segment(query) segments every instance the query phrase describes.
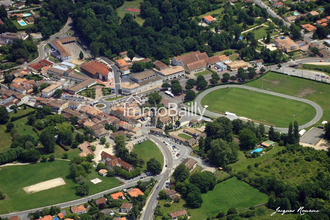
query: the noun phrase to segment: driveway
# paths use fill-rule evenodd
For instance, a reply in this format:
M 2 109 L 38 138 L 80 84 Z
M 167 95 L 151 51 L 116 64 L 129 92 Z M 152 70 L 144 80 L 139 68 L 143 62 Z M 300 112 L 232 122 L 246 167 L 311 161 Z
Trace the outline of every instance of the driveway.
M 262 93 L 276 96 L 297 101 L 303 102 L 310 105 L 314 107 L 316 111 L 316 114 L 312 120 L 307 123 L 303 125 L 299 126 L 299 129 L 303 129 L 312 126 L 320 120 L 323 114 L 323 111 L 321 107 L 317 104 L 316 103 L 309 100 L 292 96 L 280 93 L 264 90 L 252 87 L 241 85 L 220 85 L 222 86 L 217 86 L 204 91 L 199 95 L 197 97 L 195 101 L 198 109 L 204 109 L 204 108 L 201 103 L 202 98 L 211 92 L 219 89 L 230 88 L 239 88 L 246 89 Z M 204 116 L 215 118 L 221 117 L 226 115 L 224 115 L 206 110 L 205 109 Z M 282 128 L 276 127 L 275 129 L 283 133 L 287 133 L 288 128 Z M 234 120 L 231 116 L 229 119 Z M 268 127 L 270 126 L 265 126 Z

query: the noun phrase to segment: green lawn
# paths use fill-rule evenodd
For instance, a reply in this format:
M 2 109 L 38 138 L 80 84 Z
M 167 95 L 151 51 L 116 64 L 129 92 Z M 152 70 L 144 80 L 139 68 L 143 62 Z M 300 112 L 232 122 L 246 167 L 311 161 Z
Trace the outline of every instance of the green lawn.
M 213 73 L 208 70 L 205 70 L 201 72 L 195 74 L 196 77 L 200 76 L 209 75 Z
M 286 99 L 279 97 L 239 88 L 229 88 L 227 89 L 221 89 L 208 93 L 202 100 L 202 105 L 207 105 L 209 106 L 208 110 L 215 112 L 223 113 L 227 111 L 237 114 L 239 116 L 243 116 L 266 124 L 270 124 L 279 127 L 288 127 L 289 122 L 297 120 L 300 125 L 307 123 L 315 116 L 316 111 L 313 107 L 307 104 L 289 99 Z
M 161 164 L 163 168 L 164 159 L 162 154 L 158 147 L 152 142 L 153 141 L 148 140 L 146 141 L 145 141 L 140 144 L 136 144 L 133 149 L 133 153 L 134 151 L 137 155 L 139 159 L 140 157 L 145 163 L 143 167 L 143 169 L 146 169 L 147 163 L 147 161 L 151 159 L 152 158 L 154 158 L 161 163 Z
M 89 88 L 85 89 L 80 92 L 79 91 L 79 95 L 86 96 L 84 97 L 89 97 L 94 99 L 95 97 L 96 89 L 94 88 Z
M 178 136 L 184 139 L 188 140 L 192 138 L 192 136 L 182 133 L 178 134 Z
M 1 152 L 5 151 L 9 149 L 12 142 L 11 140 L 11 136 L 9 132 L 8 134 L 6 131 L 6 125 L 0 125 L 0 137 L 1 135 L 0 142 L 0 152 Z
M 264 36 L 266 38 L 267 37 L 268 27 L 265 27 L 263 26 L 252 30 L 255 35 L 255 38 L 258 39 L 263 39 Z M 275 32 L 273 32 L 269 35 L 274 36 L 275 34 Z
M 37 133 L 33 131 L 32 126 L 26 124 L 29 118 L 25 117 L 23 118 L 22 118 L 13 122 L 15 126 L 15 127 L 20 135 L 28 135 L 32 136 L 35 140 L 38 140 L 38 135 Z
M 330 116 L 330 107 L 329 103 L 330 91 L 330 85 L 314 81 L 290 76 L 271 72 L 266 74 L 257 80 L 245 84 L 252 87 L 261 88 L 262 83 L 264 89 L 277 92 L 294 96 L 301 97 L 311 100 L 315 102 L 321 106 L 323 110 L 323 116 L 319 123 L 325 120 L 329 120 Z
M 124 18 L 125 14 L 128 13 L 133 14 L 131 15 L 135 16 L 135 21 L 142 26 L 144 22 L 144 19 L 140 17 L 140 13 L 136 13 L 125 11 L 126 8 L 140 8 L 140 3 L 144 2 L 142 1 L 144 0 L 135 0 L 131 1 L 125 1 L 123 5 L 116 9 L 117 13 L 120 18 Z
M 260 192 L 252 187 L 246 183 L 235 178 L 231 178 L 221 183 L 217 184 L 213 190 L 206 193 L 207 194 L 202 194 L 203 203 L 201 207 L 197 209 L 188 209 L 185 206 L 185 202 L 181 199 L 179 203 L 174 203 L 169 207 L 164 207 L 164 201 L 159 201 L 160 209 L 163 215 L 172 212 L 182 209 L 186 209 L 190 215 L 192 220 L 198 220 L 205 219 L 209 217 L 214 217 L 220 212 L 224 212 L 226 213 L 229 208 L 234 207 L 238 210 L 250 207 L 256 205 L 266 203 L 268 200 L 268 196 L 265 194 Z
M 212 11 L 206 12 L 205 14 L 198 16 L 198 17 L 202 19 L 204 17 L 208 15 L 210 15 L 218 19 L 219 17 L 220 19 L 220 15 L 223 13 L 224 9 L 225 8 L 221 7 Z
M 0 142 L 0 153 L 9 149 L 12 142 L 10 133 L 5 132 L 6 130 L 6 125 L 0 125 L 0 137 L 1 135 Z M 32 127 L 28 126 L 24 124 L 26 119 L 28 118 L 22 118 L 24 119 L 20 119 L 14 122 L 15 126 L 18 130 L 18 131 L 23 132 L 28 134 L 32 134 L 36 139 L 36 133 L 33 132 Z M 11 114 L 10 112 L 10 117 L 23 115 L 35 110 L 32 108 L 26 108 L 24 111 L 22 107 L 21 106 L 21 110 L 18 110 L 17 113 L 12 112 Z M 22 127 L 20 126 L 23 125 Z
M 16 211 L 19 211 L 58 203 L 81 198 L 75 195 L 75 188 L 76 184 L 70 179 L 65 178 L 69 175 L 69 162 L 65 161 L 56 161 L 52 162 L 39 163 L 31 165 L 4 167 L 0 170 L 0 188 L 6 195 L 6 200 L 0 200 L 0 214 Z M 100 178 L 102 182 L 95 185 L 90 182 L 86 183 L 89 187 L 89 193 L 94 194 L 101 191 L 115 187 L 119 185 L 119 181 L 115 178 L 103 177 L 99 176 L 94 170 L 92 173 L 87 176 L 88 180 L 95 178 Z M 43 191 L 31 194 L 28 194 L 21 188 L 58 177 L 62 177 L 65 181 L 66 185 Z
M 23 19 L 27 25 L 26 26 L 22 26 L 16 21 L 18 20 L 11 20 L 12 22 L 15 26 L 18 31 L 21 31 L 27 29 L 29 27 L 31 27 L 35 24 L 28 24 L 25 19 Z
M 206 193 L 207 194 L 202 194 L 203 203 L 200 209 L 193 209 L 189 211 L 191 215 L 191 220 L 197 220 L 204 219 L 208 217 L 216 216 L 220 212 L 227 212 L 228 208 L 234 207 L 238 210 L 252 206 L 260 204 L 267 203 L 269 197 L 265 194 L 260 192 L 246 183 L 235 178 L 231 178 L 221 183 L 217 184 L 213 190 Z
M 303 64 L 302 67 L 304 69 L 312 70 L 321 72 L 326 73 L 330 75 L 330 65 L 317 65 L 307 64 Z

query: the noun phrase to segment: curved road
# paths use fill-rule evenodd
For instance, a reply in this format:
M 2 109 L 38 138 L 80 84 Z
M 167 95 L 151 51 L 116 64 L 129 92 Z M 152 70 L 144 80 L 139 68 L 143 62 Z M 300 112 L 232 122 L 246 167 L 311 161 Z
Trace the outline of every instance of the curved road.
M 197 97 L 195 101 L 197 104 L 197 108 L 201 109 L 205 108 L 201 105 L 201 101 L 204 96 L 211 92 L 219 89 L 230 88 L 240 88 L 254 91 L 262 93 L 276 96 L 306 103 L 314 107 L 316 111 L 316 114 L 312 120 L 307 123 L 298 127 L 301 129 L 309 127 L 313 125 L 318 122 L 321 118 L 323 114 L 323 110 L 322 109 L 319 105 L 312 101 L 305 99 L 292 96 L 284 94 L 256 88 L 242 85 L 220 85 L 222 86 L 217 86 L 204 91 L 200 94 Z M 206 110 L 205 109 L 204 115 L 209 117 L 216 118 L 220 117 L 224 115 Z M 276 129 L 283 133 L 287 133 L 288 128 L 282 128 L 276 127 Z
M 151 195 L 150 195 L 142 212 L 140 219 L 146 220 L 153 219 L 154 210 L 156 206 L 157 202 L 157 197 L 159 193 L 162 189 L 166 181 L 170 176 L 173 168 L 173 158 L 171 153 L 169 149 L 155 136 L 151 135 L 147 135 L 148 138 L 154 142 L 161 151 L 164 157 L 164 163 L 165 169 L 163 169 L 162 176 L 157 185 L 156 189 L 152 191 Z

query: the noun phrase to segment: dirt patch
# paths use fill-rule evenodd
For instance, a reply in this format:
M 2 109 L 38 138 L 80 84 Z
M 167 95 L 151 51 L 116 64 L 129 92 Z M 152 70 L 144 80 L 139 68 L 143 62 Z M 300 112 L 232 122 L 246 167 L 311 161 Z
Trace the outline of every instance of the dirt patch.
M 56 178 L 54 179 L 42 182 L 29 186 L 23 188 L 24 191 L 31 194 L 31 193 L 35 193 L 41 191 L 50 189 L 55 187 L 64 185 L 66 184 L 63 178 Z
M 304 97 L 311 94 L 315 93 L 316 91 L 310 88 L 306 88 L 302 90 L 298 93 L 298 97 Z

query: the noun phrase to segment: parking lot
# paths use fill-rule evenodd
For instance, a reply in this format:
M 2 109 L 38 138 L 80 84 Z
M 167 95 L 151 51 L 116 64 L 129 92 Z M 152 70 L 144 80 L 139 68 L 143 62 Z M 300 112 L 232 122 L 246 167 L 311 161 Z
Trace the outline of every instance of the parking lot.
M 320 128 L 317 128 L 313 127 L 305 134 L 300 138 L 300 142 L 303 143 L 311 145 L 315 145 L 322 139 L 324 134 L 324 130 Z

